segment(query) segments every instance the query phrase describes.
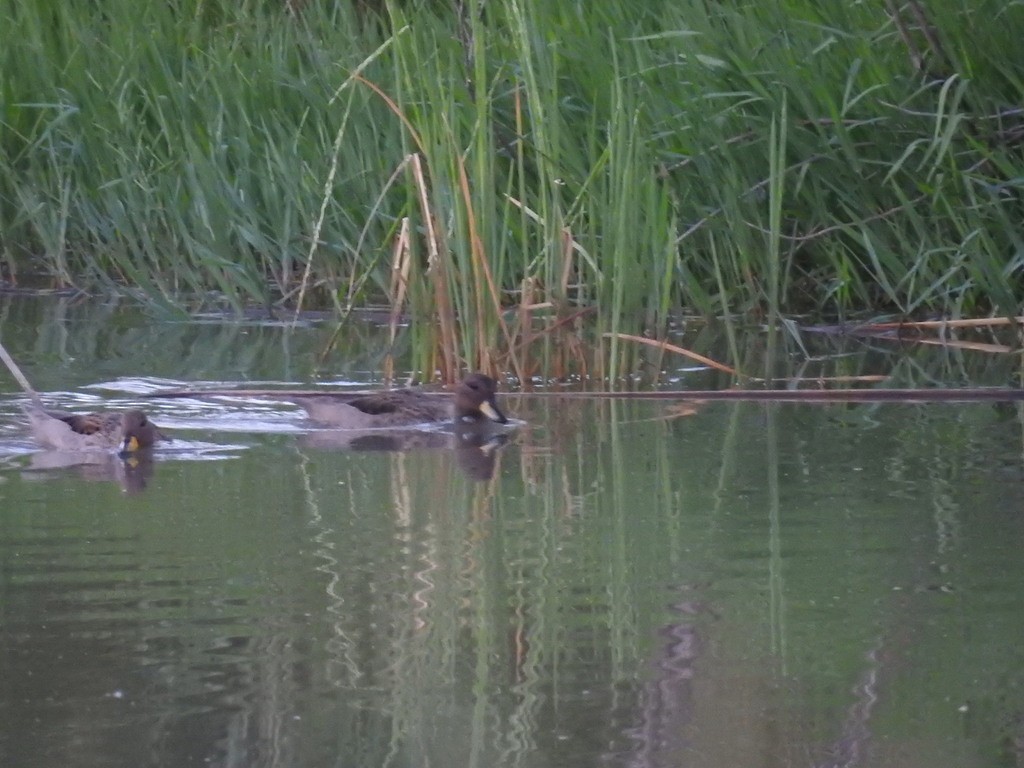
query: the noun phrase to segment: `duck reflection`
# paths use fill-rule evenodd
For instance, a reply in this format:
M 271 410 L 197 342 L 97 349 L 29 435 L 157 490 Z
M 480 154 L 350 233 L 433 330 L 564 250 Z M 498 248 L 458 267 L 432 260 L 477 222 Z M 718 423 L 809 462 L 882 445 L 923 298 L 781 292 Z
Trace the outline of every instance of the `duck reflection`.
M 407 429 L 384 429 L 362 430 L 339 429 L 319 430 L 304 435 L 299 441 L 302 446 L 321 450 L 382 452 L 408 452 L 426 450 L 449 450 L 453 452 L 458 466 L 463 473 L 472 480 L 483 481 L 493 478 L 498 452 L 509 442 L 509 432 L 485 428 L 474 425 L 456 425 L 454 429 L 431 431 Z
M 34 453 L 30 456 L 29 464 L 23 476 L 27 478 L 45 479 L 70 470 L 88 482 L 116 482 L 126 494 L 135 494 L 145 490 L 154 473 L 154 462 L 151 450 L 137 450 L 128 455 L 104 451 L 64 451 L 48 450 Z

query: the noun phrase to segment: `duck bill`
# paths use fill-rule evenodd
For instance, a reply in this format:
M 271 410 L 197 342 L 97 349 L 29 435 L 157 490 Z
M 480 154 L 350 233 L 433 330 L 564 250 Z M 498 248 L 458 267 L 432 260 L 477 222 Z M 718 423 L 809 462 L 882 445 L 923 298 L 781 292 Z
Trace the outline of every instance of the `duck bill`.
M 141 446 L 138 439 L 134 434 L 125 438 L 122 448 L 122 453 L 132 453 L 140 450 Z
M 498 408 L 495 402 L 485 401 L 479 407 L 480 412 L 492 421 L 503 424 L 507 424 L 508 420 Z

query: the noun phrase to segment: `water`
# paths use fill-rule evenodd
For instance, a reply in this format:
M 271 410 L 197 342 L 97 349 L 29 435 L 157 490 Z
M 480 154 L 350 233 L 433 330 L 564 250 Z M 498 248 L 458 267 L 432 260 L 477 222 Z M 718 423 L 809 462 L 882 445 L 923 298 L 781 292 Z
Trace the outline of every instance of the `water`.
M 530 423 L 488 458 L 449 449 L 361 452 L 326 446 L 286 404 L 235 400 L 145 402 L 176 441 L 149 466 L 33 469 L 31 447 L 19 430 L 14 384 L 0 402 L 0 764 L 7 766 L 623 766 L 1005 766 L 1024 761 L 1024 534 L 1021 417 L 1015 406 L 822 406 L 597 402 L 505 395 L 505 409 Z M 140 391 L 196 380 L 320 381 L 308 362 L 331 330 L 163 322 L 114 308 L 29 306 L 21 299 L 0 315 L 4 343 L 38 386 L 69 406 L 138 404 Z M 344 382 L 369 381 L 377 363 L 373 330 L 367 326 L 329 377 Z

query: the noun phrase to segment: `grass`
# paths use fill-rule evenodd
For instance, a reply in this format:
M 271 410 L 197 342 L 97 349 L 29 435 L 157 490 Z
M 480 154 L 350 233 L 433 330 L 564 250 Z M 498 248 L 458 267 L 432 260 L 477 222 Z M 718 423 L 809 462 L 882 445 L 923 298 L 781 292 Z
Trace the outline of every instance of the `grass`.
M 0 266 L 10 279 L 41 272 L 57 283 L 94 289 L 135 289 L 172 306 L 199 301 L 241 308 L 256 303 L 291 311 L 332 305 L 341 317 L 362 304 L 387 302 L 408 325 L 414 367 L 452 379 L 465 367 L 511 371 L 521 378 L 584 375 L 614 382 L 645 368 L 632 334 L 664 337 L 668 321 L 680 312 L 779 323 L 796 312 L 841 317 L 866 311 L 915 316 L 1017 315 L 1021 304 L 1024 67 L 1016 56 L 1021 7 L 988 1 L 966 7 L 948 0 L 896 6 L 680 2 L 573 4 L 545 0 L 389 3 L 381 15 L 343 3 L 306 1 L 296 13 L 286 3 L 183 0 L 150 7 L 123 0 L 45 4 L 10 0 L 0 18 Z

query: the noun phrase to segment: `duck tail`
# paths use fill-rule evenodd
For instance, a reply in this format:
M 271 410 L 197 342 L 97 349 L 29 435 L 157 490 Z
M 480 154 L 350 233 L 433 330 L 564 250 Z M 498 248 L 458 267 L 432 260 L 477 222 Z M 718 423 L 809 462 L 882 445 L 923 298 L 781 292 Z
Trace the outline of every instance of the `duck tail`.
M 0 342 L 0 358 L 18 383 L 31 398 L 34 404 L 42 409 L 43 405 L 42 399 L 32 386 L 12 357 L 8 353 L 4 346 Z

